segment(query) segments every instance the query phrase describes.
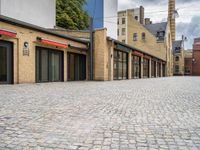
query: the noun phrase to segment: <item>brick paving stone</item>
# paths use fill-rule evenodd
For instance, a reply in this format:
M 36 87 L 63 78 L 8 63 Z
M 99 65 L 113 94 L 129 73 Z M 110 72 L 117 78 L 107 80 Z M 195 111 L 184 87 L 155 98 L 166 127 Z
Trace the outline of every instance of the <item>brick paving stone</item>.
M 152 150 L 156 149 L 163 150 L 169 149 L 192 150 L 200 149 L 200 77 L 172 77 L 170 78 L 163 78 L 120 81 L 104 82 L 76 82 L 56 83 L 34 84 L 10 85 L 0 85 L 0 149 L 56 149 L 60 150 L 64 149 L 75 150 L 108 150 L 112 149 L 133 150 L 143 150 L 147 149 Z

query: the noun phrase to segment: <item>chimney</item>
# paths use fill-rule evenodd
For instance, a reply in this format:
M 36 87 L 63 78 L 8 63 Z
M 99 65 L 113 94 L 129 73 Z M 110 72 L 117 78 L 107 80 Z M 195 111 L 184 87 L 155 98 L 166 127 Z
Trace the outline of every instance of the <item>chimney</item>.
M 175 11 L 175 5 L 176 1 L 175 3 L 176 0 L 169 0 L 168 13 L 168 20 L 170 24 L 170 28 L 172 37 L 172 41 L 175 41 L 176 39 L 176 21 L 174 13 Z
M 152 20 L 151 22 L 150 18 L 145 18 L 145 25 L 147 25 L 152 24 Z
M 144 7 L 142 6 L 140 6 L 140 24 L 144 25 Z

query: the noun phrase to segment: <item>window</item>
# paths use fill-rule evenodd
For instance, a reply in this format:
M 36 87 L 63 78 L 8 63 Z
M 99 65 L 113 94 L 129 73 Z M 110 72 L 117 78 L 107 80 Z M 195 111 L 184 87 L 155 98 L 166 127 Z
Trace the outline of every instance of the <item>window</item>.
M 186 73 L 190 74 L 191 72 L 189 67 L 185 67 L 185 73 Z
M 151 63 L 151 77 L 156 77 L 156 61 L 152 60 Z
M 149 76 L 149 60 L 145 58 L 144 57 L 143 64 L 143 76 L 144 78 L 148 78 Z
M 122 28 L 122 35 L 125 35 L 126 29 L 124 28 Z
M 177 61 L 179 61 L 179 56 L 176 56 L 175 59 Z
M 138 78 L 142 77 L 141 76 L 141 58 L 138 56 L 133 55 L 132 58 L 132 77 L 133 79 Z
M 124 18 L 122 18 L 122 24 L 125 24 L 126 23 L 126 19 Z
M 163 64 L 162 69 L 162 73 L 163 77 L 165 77 L 166 71 L 166 66 L 167 65 Z
M 161 63 L 158 62 L 157 65 L 157 76 L 160 77 L 161 77 Z
M 138 16 L 135 16 L 135 20 L 138 20 Z
M 146 39 L 146 35 L 143 31 L 142 36 L 142 40 L 145 40 Z
M 63 52 L 58 51 L 54 50 L 47 49 L 45 48 L 41 48 L 37 47 L 36 52 L 36 62 L 37 82 L 52 82 L 63 81 Z
M 165 32 L 166 31 L 158 31 L 157 34 L 157 40 L 164 40 Z
M 67 55 L 68 59 L 67 57 L 68 65 L 68 81 L 73 81 L 86 80 L 86 56 L 81 54 L 72 53 L 68 53 Z
M 119 51 L 118 50 L 114 50 L 114 65 L 113 63 L 114 67 L 114 79 L 117 80 L 127 79 L 128 77 L 128 53 Z
M 175 67 L 175 72 L 178 73 L 179 71 L 179 66 L 177 64 Z
M 134 33 L 133 36 L 133 41 L 137 41 L 137 33 Z
M 126 41 L 124 40 L 121 41 L 124 43 L 126 43 Z
M 119 18 L 117 24 L 119 25 Z
M 117 35 L 119 36 L 119 28 L 117 31 Z
M 181 49 L 180 47 L 175 47 L 175 53 L 180 53 Z

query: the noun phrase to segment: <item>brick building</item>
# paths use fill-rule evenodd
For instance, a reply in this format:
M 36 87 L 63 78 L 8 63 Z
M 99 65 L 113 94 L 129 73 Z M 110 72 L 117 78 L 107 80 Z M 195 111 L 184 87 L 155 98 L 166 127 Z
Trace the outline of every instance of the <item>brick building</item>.
M 146 25 L 141 24 L 134 16 L 134 9 L 129 9 L 131 10 L 127 10 L 118 12 L 118 40 L 131 46 L 133 46 L 143 51 L 162 59 L 167 63 L 163 64 L 158 63 L 156 59 L 152 58 L 153 59 L 144 58 L 139 55 L 139 57 L 133 57 L 132 63 L 136 65 L 132 68 L 137 72 L 134 73 L 132 78 L 138 78 L 138 69 L 137 64 L 147 64 L 143 70 L 145 73 L 144 77 L 149 77 L 147 74 L 149 73 L 145 70 L 151 69 L 150 73 L 151 71 L 150 77 L 154 77 L 160 76 L 160 70 L 163 70 L 167 76 L 169 76 L 173 75 L 173 65 L 172 44 L 170 28 L 169 24 L 167 22 L 152 24 L 151 23 Z M 149 68 L 148 66 L 149 63 Z
M 192 71 L 193 59 L 193 50 L 185 50 L 184 55 L 185 64 L 184 62 L 185 68 L 185 73 L 183 74 L 190 76 L 192 75 Z
M 87 80 L 88 78 L 88 51 L 89 46 L 88 41 L 61 34 L 56 33 L 40 27 L 3 16 L 0 16 L 0 79 L 0 83 L 10 84 L 13 83 L 24 83 L 47 82 L 52 82 L 74 80 Z
M 193 50 L 193 68 L 192 66 L 193 69 L 192 74 L 195 76 L 200 76 L 200 38 L 196 38 L 194 39 Z
M 85 31 L 81 36 L 82 37 L 70 36 L 66 33 L 60 33 L 40 27 L 3 16 L 0 16 L 0 83 L 6 84 L 29 83 L 58 82 L 85 80 L 90 80 L 90 64 L 93 63 L 94 68 L 93 77 L 94 80 L 105 81 L 115 80 L 132 79 L 133 75 L 143 78 L 144 77 L 151 77 L 151 65 L 147 60 L 155 60 L 160 67 L 157 71 L 159 77 L 165 76 L 165 66 L 166 62 L 165 58 L 158 55 L 143 51 L 133 46 L 128 45 L 107 36 L 107 29 L 99 29 L 94 32 L 94 55 L 93 62 L 90 61 L 90 56 L 88 36 Z M 138 56 L 138 58 L 144 59 L 143 63 L 133 64 L 133 56 Z M 134 71 L 133 68 L 137 68 L 137 71 Z

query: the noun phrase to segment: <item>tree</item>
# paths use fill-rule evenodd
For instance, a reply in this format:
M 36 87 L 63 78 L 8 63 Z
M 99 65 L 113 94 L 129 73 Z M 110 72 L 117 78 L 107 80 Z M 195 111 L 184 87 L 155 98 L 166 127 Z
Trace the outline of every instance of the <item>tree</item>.
M 83 8 L 86 2 L 86 0 L 56 0 L 56 18 L 57 26 L 62 27 L 68 29 L 76 30 L 80 30 L 85 29 L 89 27 L 89 17 L 86 12 Z

